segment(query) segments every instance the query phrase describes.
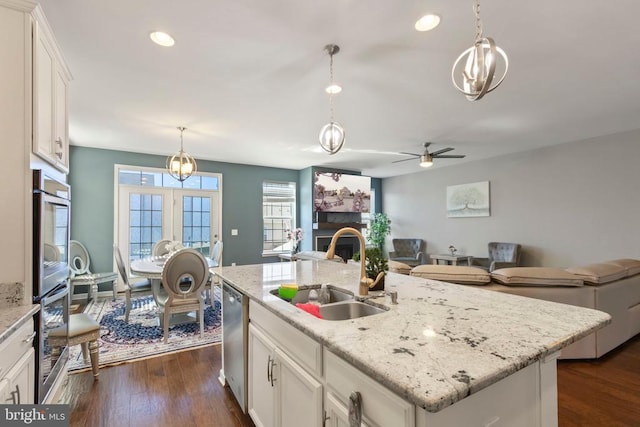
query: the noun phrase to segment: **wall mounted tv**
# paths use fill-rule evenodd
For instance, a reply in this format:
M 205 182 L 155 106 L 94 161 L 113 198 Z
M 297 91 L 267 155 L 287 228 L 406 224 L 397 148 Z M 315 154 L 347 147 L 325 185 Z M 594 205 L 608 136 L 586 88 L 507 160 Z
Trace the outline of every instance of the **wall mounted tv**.
M 314 210 L 317 212 L 345 212 L 366 213 L 370 212 L 371 194 L 371 177 L 355 175 L 331 172 L 317 172 L 316 170 L 314 180 Z

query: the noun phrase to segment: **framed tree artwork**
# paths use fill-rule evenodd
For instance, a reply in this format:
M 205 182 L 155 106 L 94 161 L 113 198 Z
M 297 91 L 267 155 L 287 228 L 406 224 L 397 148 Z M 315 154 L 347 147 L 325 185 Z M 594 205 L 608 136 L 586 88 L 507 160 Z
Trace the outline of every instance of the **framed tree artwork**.
M 470 217 L 486 217 L 490 216 L 490 204 L 489 181 L 457 185 L 447 187 L 446 195 L 447 217 L 453 218 Z

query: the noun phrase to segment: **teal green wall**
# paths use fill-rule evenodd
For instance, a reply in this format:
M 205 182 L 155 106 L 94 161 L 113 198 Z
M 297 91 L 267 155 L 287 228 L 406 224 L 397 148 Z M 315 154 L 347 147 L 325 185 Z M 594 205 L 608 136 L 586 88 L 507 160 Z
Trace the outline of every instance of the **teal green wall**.
M 114 164 L 148 167 L 165 168 L 166 157 L 153 155 L 72 146 L 70 152 L 70 165 L 69 182 L 72 189 L 71 238 L 82 242 L 88 249 L 91 259 L 91 272 L 113 271 L 113 258 L 112 254 L 114 227 Z M 276 261 L 275 257 L 263 258 L 261 254 L 263 237 L 262 200 L 262 181 L 267 180 L 298 182 L 299 171 L 293 170 L 198 160 L 198 171 L 222 174 L 222 217 L 223 265 L 230 265 L 233 261 L 239 265 Z M 238 236 L 231 236 L 231 229 L 238 229 Z

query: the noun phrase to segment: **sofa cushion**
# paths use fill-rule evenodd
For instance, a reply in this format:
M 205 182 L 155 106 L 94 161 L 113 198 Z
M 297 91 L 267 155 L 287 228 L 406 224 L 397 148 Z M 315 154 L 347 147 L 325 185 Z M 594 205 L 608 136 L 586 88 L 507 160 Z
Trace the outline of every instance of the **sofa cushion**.
M 421 265 L 411 269 L 411 276 L 419 277 L 459 284 L 478 285 L 485 285 L 491 282 L 491 277 L 489 273 L 483 269 L 478 267 L 443 265 Z
M 627 270 L 627 276 L 632 276 L 640 273 L 640 260 L 634 259 L 625 259 L 618 259 L 605 262 L 608 263 L 619 265 L 623 267 Z
M 623 278 L 627 276 L 627 272 L 626 268 L 620 265 L 609 263 L 596 263 L 578 267 L 567 268 L 567 271 L 579 276 L 584 280 L 585 284 L 594 285 L 599 285 L 611 282 Z
M 412 267 L 411 266 L 404 263 L 391 260 L 389 260 L 388 263 L 388 267 L 390 272 L 394 272 L 396 273 L 409 275 L 412 269 Z
M 582 278 L 559 268 L 545 267 L 513 267 L 495 270 L 491 274 L 492 279 L 502 284 L 510 286 L 582 286 L 584 282 Z

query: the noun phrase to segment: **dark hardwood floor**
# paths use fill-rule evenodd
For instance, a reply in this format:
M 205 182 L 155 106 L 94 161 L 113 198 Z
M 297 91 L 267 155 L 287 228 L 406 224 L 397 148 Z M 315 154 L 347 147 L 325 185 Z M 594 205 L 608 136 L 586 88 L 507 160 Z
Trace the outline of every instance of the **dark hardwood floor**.
M 221 345 L 215 345 L 202 348 L 100 369 L 99 381 L 94 381 L 90 371 L 69 376 L 69 382 L 63 393 L 63 402 L 70 404 L 70 425 L 92 427 L 105 426 L 122 427 L 167 426 L 185 427 L 196 426 L 231 427 L 254 426 L 248 415 L 243 414 L 230 390 L 222 386 L 217 379 L 221 365 Z
M 559 427 L 640 427 L 640 334 L 623 345 L 597 360 L 571 361 L 560 361 L 558 365 Z
M 65 402 L 70 404 L 71 426 L 143 427 L 148 426 L 254 426 L 249 417 L 242 412 L 228 388 L 222 387 L 217 379 L 221 363 L 220 345 L 194 350 L 101 369 L 99 381 L 94 382 L 91 372 L 70 375 L 64 394 Z M 558 368 L 559 427 L 640 427 L 640 335 L 624 345 L 598 360 L 588 361 L 559 361 Z

